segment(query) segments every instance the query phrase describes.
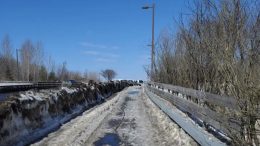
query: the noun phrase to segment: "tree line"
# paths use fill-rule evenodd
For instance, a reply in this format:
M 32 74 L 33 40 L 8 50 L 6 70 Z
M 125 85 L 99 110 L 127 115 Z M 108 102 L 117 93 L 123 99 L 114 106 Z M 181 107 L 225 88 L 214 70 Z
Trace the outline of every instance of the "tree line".
M 247 118 L 241 118 L 243 126 L 242 134 L 245 137 L 233 136 L 238 145 L 259 145 L 259 139 L 257 139 L 256 126 L 258 113 L 256 109 L 260 107 L 260 16 L 260 2 L 256 0 L 223 0 L 219 1 L 211 0 L 199 0 L 194 1 L 190 5 L 190 13 L 186 15 L 181 15 L 179 21 L 177 21 L 178 25 L 177 33 L 174 33 L 169 30 L 163 31 L 159 37 L 156 46 L 156 54 L 155 67 L 154 71 L 147 71 L 152 80 L 159 82 L 182 86 L 212 93 L 231 96 L 237 99 L 242 115 L 239 116 Z
M 114 70 L 110 69 L 105 70 L 100 73 L 96 72 L 87 71 L 87 70 L 83 73 L 76 71 L 70 71 L 67 67 L 66 61 L 61 64 L 56 65 L 55 61 L 53 60 L 51 56 L 46 57 L 44 51 L 43 44 L 40 42 L 33 43 L 31 40 L 24 41 L 19 49 L 14 49 L 8 35 L 6 35 L 2 40 L 1 44 L 0 55 L 0 81 L 63 81 L 70 80 L 83 81 L 87 82 L 87 81 L 91 80 L 95 82 L 101 82 L 100 75 L 107 80 L 111 80 L 116 77 L 116 73 Z

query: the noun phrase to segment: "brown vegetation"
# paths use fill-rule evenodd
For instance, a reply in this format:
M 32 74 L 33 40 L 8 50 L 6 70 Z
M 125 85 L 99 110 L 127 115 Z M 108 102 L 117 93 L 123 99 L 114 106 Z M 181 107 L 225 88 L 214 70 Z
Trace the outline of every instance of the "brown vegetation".
M 152 80 L 159 82 L 182 86 L 208 92 L 235 97 L 240 107 L 240 113 L 242 125 L 241 135 L 232 135 L 235 144 L 241 145 L 259 145 L 259 139 L 257 141 L 255 125 L 260 112 L 256 110 L 259 108 L 260 98 L 260 5 L 259 1 L 249 0 L 222 0 L 220 1 L 208 0 L 195 1 L 191 9 L 191 14 L 188 18 L 188 21 L 180 21 L 180 26 L 176 35 L 173 36 L 169 31 L 162 34 L 157 43 L 155 76 L 153 76 Z

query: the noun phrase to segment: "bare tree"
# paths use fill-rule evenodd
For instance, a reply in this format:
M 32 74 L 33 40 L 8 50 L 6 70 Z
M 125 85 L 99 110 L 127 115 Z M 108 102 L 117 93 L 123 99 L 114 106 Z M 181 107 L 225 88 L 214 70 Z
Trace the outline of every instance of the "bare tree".
M 97 83 L 101 81 L 100 80 L 99 73 L 95 72 L 88 72 L 88 76 L 87 74 L 88 78 L 88 82 L 92 81 Z
M 0 74 L 2 79 L 7 80 L 13 80 L 15 79 L 16 71 L 15 64 L 15 60 L 13 58 L 13 51 L 10 40 L 8 35 L 6 35 L 2 41 L 2 43 L 0 55 L 0 61 L 1 59 L 0 65 L 1 69 Z
M 0 51 L 0 80 L 15 80 L 17 75 L 17 63 L 20 73 L 20 79 L 26 81 L 50 81 L 74 79 L 74 80 L 83 81 L 85 77 L 86 81 L 92 80 L 99 83 L 100 79 L 99 74 L 95 72 L 85 72 L 83 77 L 82 72 L 75 71 L 71 71 L 67 69 L 67 64 L 68 63 L 64 62 L 58 67 L 57 71 L 56 69 L 54 60 L 52 60 L 51 55 L 45 62 L 44 54 L 44 50 L 43 46 L 41 42 L 34 43 L 29 40 L 27 40 L 23 43 L 19 52 L 18 51 L 18 55 L 19 60 L 14 59 L 13 52 L 9 37 L 6 35 L 2 41 Z
M 101 71 L 101 75 L 108 81 L 110 81 L 115 78 L 116 74 L 117 73 L 113 70 L 111 69 L 108 69 Z
M 83 78 L 80 72 L 76 71 L 70 71 L 69 74 L 69 79 L 75 80 L 78 81 L 82 81 L 83 79 Z
M 43 61 L 44 56 L 43 47 L 42 43 L 39 42 L 38 41 L 33 49 L 31 68 L 31 72 L 32 80 L 34 81 L 38 81 L 39 79 L 40 73 L 40 69 L 42 72 L 42 67 L 44 66 Z M 46 78 L 49 76 L 44 77 Z M 44 68 L 46 68 L 45 66 Z
M 65 62 L 63 62 L 63 64 L 59 66 L 57 71 L 57 75 L 59 79 L 59 80 L 64 81 L 69 79 L 69 72 L 67 68 L 67 63 Z
M 41 67 L 40 65 L 39 74 L 39 80 L 42 81 L 47 81 L 48 73 L 46 68 L 43 64 Z
M 30 81 L 30 72 L 32 60 L 34 52 L 34 48 L 33 43 L 29 40 L 28 40 L 24 42 L 21 49 L 21 67 L 22 79 L 26 81 Z
M 55 69 L 56 67 L 55 62 L 50 55 L 47 59 L 46 66 L 47 71 L 49 74 L 50 75 L 46 78 L 49 80 L 49 77 L 51 74 L 51 79 L 50 80 L 55 80 L 56 76 L 55 78 L 56 74 L 55 76 Z
M 241 127 L 241 135 L 230 135 L 234 141 L 234 145 L 259 145 L 259 139 L 257 139 L 256 127 L 257 115 L 258 117 L 257 109 L 260 103 L 260 50 L 259 36 L 260 32 L 260 15 L 259 2 L 255 5 L 248 3 L 254 1 L 238 0 L 223 0 L 218 3 L 212 0 L 201 0 L 194 1 L 194 5 L 190 8 L 191 12 L 191 16 L 187 17 L 188 21 L 180 22 L 179 30 L 176 35 L 164 35 L 159 37 L 156 56 L 156 73 L 153 80 L 196 89 L 222 95 L 228 95 L 236 98 L 240 107 Z
M 88 80 L 89 74 L 88 76 L 88 71 L 86 69 L 83 74 L 84 81 L 87 82 Z
M 8 35 L 6 35 L 3 40 L 2 42 L 2 46 L 1 53 L 2 51 L 1 55 L 5 57 L 6 58 L 7 58 L 11 59 L 13 56 L 13 50 L 12 49 L 10 40 Z

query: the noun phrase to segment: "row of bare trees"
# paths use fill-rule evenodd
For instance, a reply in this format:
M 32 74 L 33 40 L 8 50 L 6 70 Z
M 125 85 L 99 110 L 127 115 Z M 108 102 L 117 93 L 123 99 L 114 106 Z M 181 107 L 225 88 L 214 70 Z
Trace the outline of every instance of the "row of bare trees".
M 185 20 L 182 15 L 176 35 L 168 31 L 162 32 L 157 43 L 155 74 L 151 77 L 154 81 L 172 84 L 196 89 L 222 95 L 228 95 L 236 98 L 240 107 L 241 112 L 242 130 L 242 137 L 234 135 L 235 142 L 239 145 L 241 144 L 250 145 L 254 144 L 259 145 L 259 140 L 255 129 L 259 115 L 260 115 L 258 110 L 260 102 L 260 2 L 257 0 L 222 0 L 218 1 L 212 0 L 198 0 L 190 5 L 191 14 Z
M 37 81 L 58 80 L 54 71 L 53 63 L 51 62 L 48 67 L 45 61 L 43 45 L 39 42 L 38 42 L 34 44 L 32 41 L 28 40 L 24 41 L 20 48 L 18 49 L 14 49 L 11 43 L 10 39 L 8 35 L 6 35 L 3 39 L 1 43 L 0 56 L 0 81 Z
M 30 40 L 26 40 L 19 49 L 14 49 L 11 43 L 10 39 L 7 34 L 3 39 L 1 43 L 0 54 L 0 81 L 57 81 L 57 80 L 61 81 L 68 80 L 87 81 L 91 80 L 95 82 L 100 82 L 100 74 L 96 72 L 90 72 L 86 71 L 83 73 L 76 71 L 72 71 L 68 70 L 66 61 L 60 65 L 56 65 L 54 60 L 50 57 L 46 57 L 44 53 L 44 49 L 42 43 L 38 42 L 34 43 Z M 111 80 L 115 77 L 115 73 L 113 70 L 109 70 L 106 74 L 102 70 L 102 75 L 106 80 Z

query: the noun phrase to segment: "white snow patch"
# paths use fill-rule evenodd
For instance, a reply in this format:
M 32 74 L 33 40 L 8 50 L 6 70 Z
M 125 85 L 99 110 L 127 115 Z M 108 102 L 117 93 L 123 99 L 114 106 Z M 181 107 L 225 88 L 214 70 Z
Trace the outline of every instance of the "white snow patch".
M 62 90 L 65 90 L 67 93 L 71 94 L 78 91 L 77 90 L 77 89 L 74 88 L 74 89 L 66 87 L 62 87 Z
M 28 95 L 22 94 L 20 94 L 20 98 L 17 98 L 21 101 L 30 100 L 33 100 L 33 98 Z

